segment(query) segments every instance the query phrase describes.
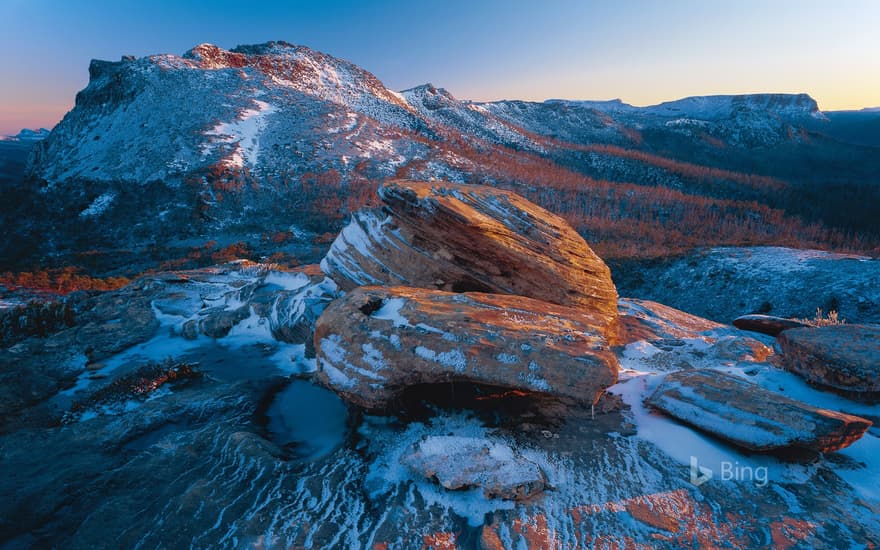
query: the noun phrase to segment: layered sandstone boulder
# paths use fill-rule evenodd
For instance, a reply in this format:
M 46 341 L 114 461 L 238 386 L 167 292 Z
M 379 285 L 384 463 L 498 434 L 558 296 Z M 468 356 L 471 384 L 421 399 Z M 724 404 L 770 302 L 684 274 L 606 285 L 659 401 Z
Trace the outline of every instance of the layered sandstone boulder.
M 733 320 L 733 325 L 739 329 L 776 336 L 783 331 L 795 328 L 805 328 L 813 326 L 793 319 L 774 316 L 755 314 L 750 314 L 739 317 Z
M 572 398 L 585 403 L 595 403 L 605 388 L 616 383 L 618 363 L 603 334 L 605 318 L 599 314 L 517 296 L 481 293 L 452 293 L 408 287 L 361 287 L 330 304 L 316 323 L 315 341 L 318 363 L 317 380 L 355 404 L 373 410 L 382 409 L 406 388 L 418 384 L 468 382 Z
M 783 367 L 801 376 L 810 382 L 871 401 L 880 401 L 880 325 L 837 325 L 831 326 L 786 330 L 776 338 L 782 351 L 782 363 Z
M 795 449 L 822 452 L 832 451 L 848 446 L 863 436 L 872 423 L 864 418 L 818 408 L 774 393 L 741 378 L 709 369 L 699 369 L 672 373 L 667 375 L 651 396 L 646 400 L 646 404 L 696 428 L 748 450 L 763 452 Z
M 391 181 L 378 190 L 385 207 L 378 210 L 362 210 L 354 215 L 350 224 L 340 233 L 320 267 L 345 291 L 363 285 L 401 285 L 456 292 L 468 291 L 520 295 L 556 304 L 586 309 L 601 317 L 601 326 L 613 326 L 617 318 L 617 293 L 607 266 L 590 248 L 580 235 L 562 219 L 514 193 L 489 187 L 438 182 Z

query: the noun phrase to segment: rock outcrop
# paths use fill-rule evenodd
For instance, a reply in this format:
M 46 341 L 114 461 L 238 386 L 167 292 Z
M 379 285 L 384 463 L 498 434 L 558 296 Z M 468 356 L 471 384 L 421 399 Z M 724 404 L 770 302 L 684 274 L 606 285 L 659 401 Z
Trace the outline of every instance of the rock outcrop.
M 818 408 L 777 394 L 737 377 L 709 369 L 688 370 L 669 374 L 646 401 L 649 406 L 660 410 L 690 425 L 743 448 L 761 452 L 796 449 L 820 452 L 833 451 L 850 445 L 861 437 L 872 423 L 863 418 Z
M 296 344 L 306 344 L 306 357 L 314 357 L 313 339 L 315 322 L 329 303 L 338 296 L 336 284 L 319 271 L 309 274 L 308 283 L 296 288 L 282 290 L 276 293 L 268 313 L 269 325 L 273 337 L 280 341 Z
M 782 351 L 782 364 L 784 368 L 798 374 L 812 383 L 846 393 L 854 397 L 874 401 L 880 401 L 880 325 L 837 325 L 804 329 L 794 329 L 783 332 L 777 339 Z
M 733 325 L 739 329 L 776 336 L 785 330 L 796 328 L 807 328 L 813 326 L 793 319 L 774 316 L 755 314 L 750 314 L 741 316 L 733 320 Z
M 587 309 L 601 316 L 603 325 L 612 326 L 617 318 L 617 293 L 607 266 L 563 219 L 513 193 L 489 187 L 435 182 L 392 181 L 380 188 L 379 194 L 386 206 L 383 210 L 360 211 L 337 238 L 320 266 L 344 291 L 363 285 L 402 285 L 455 292 L 470 291 L 520 295 L 553 303 Z
M 499 498 L 509 500 L 523 500 L 542 492 L 546 484 L 545 475 L 537 464 L 523 457 L 506 444 L 483 438 L 455 436 L 433 436 L 425 438 L 414 445 L 410 452 L 401 457 L 401 462 L 412 470 L 430 479 L 434 479 L 443 487 L 450 490 L 459 490 L 479 487 L 486 498 Z
M 381 409 L 407 387 L 418 384 L 462 381 L 574 398 L 585 403 L 595 403 L 604 389 L 616 382 L 618 362 L 602 334 L 604 318 L 597 314 L 517 296 L 480 293 L 452 293 L 407 287 L 361 287 L 330 304 L 316 323 L 315 342 L 318 361 L 317 380 L 353 403 L 368 409 Z

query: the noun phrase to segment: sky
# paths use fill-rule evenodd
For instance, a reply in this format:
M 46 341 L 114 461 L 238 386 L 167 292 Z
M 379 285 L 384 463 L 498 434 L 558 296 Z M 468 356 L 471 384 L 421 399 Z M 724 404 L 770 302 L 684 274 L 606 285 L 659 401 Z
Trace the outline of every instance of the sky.
M 810 93 L 824 111 L 880 106 L 880 0 L 623 0 L 603 1 L 581 0 L 453 0 L 243 1 L 221 0 L 0 0 L 0 134 L 16 133 L 21 127 L 52 127 L 72 106 L 76 92 L 86 86 L 91 58 L 117 60 L 123 55 L 182 54 L 198 43 L 209 42 L 225 48 L 274 40 L 301 44 L 356 63 L 376 75 L 388 87 L 397 91 L 431 81 L 461 99 L 620 99 L 635 105 L 648 105 L 688 96 L 763 92 Z

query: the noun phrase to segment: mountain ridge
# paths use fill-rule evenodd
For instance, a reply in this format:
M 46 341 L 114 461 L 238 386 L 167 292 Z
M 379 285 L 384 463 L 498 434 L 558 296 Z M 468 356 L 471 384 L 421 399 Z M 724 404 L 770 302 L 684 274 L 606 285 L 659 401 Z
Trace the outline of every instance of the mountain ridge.
M 874 191 L 864 186 L 840 195 L 840 206 L 812 188 L 828 179 L 847 187 L 860 169 L 870 176 L 877 161 L 872 149 L 840 142 L 817 131 L 816 102 L 805 95 L 728 96 L 666 104 L 656 113 L 627 110 L 622 102 L 599 103 L 501 101 L 485 103 L 462 100 L 429 83 L 398 92 L 388 89 L 375 75 L 347 61 L 284 41 L 226 49 L 200 43 L 182 55 L 161 54 L 90 63 L 90 83 L 77 94 L 75 106 L 30 155 L 23 206 L 6 219 L 31 220 L 21 225 L 23 244 L 6 256 L 31 259 L 36 248 L 43 258 L 106 248 L 138 250 L 172 247 L 185 257 L 206 242 L 247 242 L 251 248 L 263 248 L 268 235 L 282 233 L 294 256 L 317 244 L 321 235 L 337 229 L 357 207 L 376 203 L 375 186 L 391 177 L 485 184 L 513 189 L 573 220 L 578 230 L 607 254 L 664 254 L 693 247 L 692 237 L 680 233 L 688 218 L 714 220 L 720 215 L 719 235 L 706 244 L 790 244 L 868 251 L 874 241 L 860 232 L 877 230 L 866 211 Z M 671 110 L 676 105 L 701 107 L 707 114 L 729 113 L 702 121 Z M 838 149 L 858 159 L 840 173 Z M 797 161 L 806 155 L 814 159 L 809 166 Z M 40 228 L 39 216 L 51 222 Z

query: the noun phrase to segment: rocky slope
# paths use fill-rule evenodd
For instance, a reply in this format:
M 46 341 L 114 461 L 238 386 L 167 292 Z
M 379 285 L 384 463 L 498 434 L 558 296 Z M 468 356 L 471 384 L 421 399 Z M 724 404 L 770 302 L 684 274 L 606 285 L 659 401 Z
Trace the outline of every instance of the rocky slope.
M 12 548 L 117 546 L 346 547 L 554 548 L 602 546 L 853 547 L 876 545 L 880 539 L 880 500 L 874 483 L 880 472 L 880 436 L 874 427 L 830 441 L 828 431 L 791 412 L 811 410 L 825 419 L 844 419 L 859 430 L 880 417 L 880 405 L 863 403 L 807 385 L 798 375 L 776 367 L 780 355 L 771 336 L 747 332 L 646 300 L 618 299 L 617 346 L 611 349 L 617 377 L 573 382 L 608 386 L 593 408 L 557 388 L 489 387 L 460 382 L 411 385 L 407 398 L 373 416 L 306 380 L 321 367 L 305 345 L 317 314 L 319 328 L 359 295 L 400 293 L 393 287 L 355 290 L 344 297 L 334 282 L 312 267 L 289 273 L 270 266 L 240 262 L 201 270 L 150 275 L 117 292 L 77 296 L 74 326 L 44 337 L 23 339 L 0 353 L 4 394 L 0 440 L 1 479 L 0 540 Z M 690 403 L 727 415 L 740 426 L 733 446 L 707 426 L 653 413 L 645 400 L 685 377 L 701 398 Z M 485 321 L 480 314 L 447 323 L 450 303 L 478 299 L 494 307 L 490 317 L 509 315 L 537 300 L 509 294 L 455 294 L 421 288 L 414 295 L 443 296 L 440 305 L 421 311 L 424 333 Z M 767 433 L 749 429 L 750 414 L 775 428 L 796 428 L 839 449 L 796 460 L 787 455 L 756 454 L 743 450 Z M 419 329 L 409 308 L 393 314 L 390 302 L 351 315 L 380 317 L 390 344 Z M 519 359 L 531 350 L 511 345 L 532 331 L 513 320 L 487 341 Z M 596 313 L 538 302 L 568 324 Z M 347 332 L 347 339 L 372 337 L 372 327 L 347 323 L 329 329 Z M 543 343 L 554 350 L 580 345 L 574 331 Z M 363 377 L 379 366 L 378 355 L 363 345 Z M 773 395 L 777 414 L 761 419 L 770 409 L 748 397 Z M 499 355 L 495 369 L 518 377 L 519 368 Z M 328 358 L 319 333 L 314 352 Z M 406 373 L 405 358 L 386 366 Z M 677 396 L 690 396 L 679 383 Z
M 679 258 L 619 267 L 615 280 L 625 294 L 658 301 L 700 316 L 727 323 L 746 313 L 770 313 L 779 317 L 814 318 L 819 308 L 825 316 L 832 311 L 838 312 L 840 318 L 852 323 L 880 323 L 880 290 L 875 283 L 880 275 L 880 261 L 869 257 L 776 247 L 707 248 Z
M 583 219 L 577 230 L 616 245 L 635 228 L 647 237 L 678 229 L 686 216 L 717 216 L 721 208 L 728 231 L 714 239 L 737 243 L 745 237 L 771 243 L 784 239 L 824 245 L 870 248 L 880 231 L 870 210 L 880 161 L 874 149 L 824 135 L 828 124 L 809 96 L 773 94 L 692 98 L 640 109 L 617 102 L 512 102 L 477 103 L 457 99 L 442 88 L 425 84 L 399 93 L 388 89 L 371 73 L 346 61 L 301 46 L 272 42 L 226 50 L 204 43 L 180 56 L 167 54 L 91 63 L 89 85 L 77 95 L 76 106 L 31 153 L 28 184 L 16 183 L 21 200 L 2 208 L 9 219 L 19 220 L 17 241 L 27 245 L 3 254 L 21 264 L 87 255 L 99 270 L 120 269 L 119 251 L 130 251 L 127 263 L 152 256 L 140 270 L 185 256 L 208 241 L 245 242 L 265 253 L 271 250 L 263 237 L 282 234 L 292 243 L 289 252 L 313 262 L 315 254 L 305 253 L 315 237 L 338 230 L 352 211 L 373 202 L 376 185 L 392 176 L 482 183 L 519 189 L 552 211 Z M 684 193 L 672 206 L 658 206 L 658 188 Z M 595 180 L 627 183 L 632 187 L 621 194 Z M 560 197 L 548 191 L 583 190 L 578 197 Z M 681 238 L 657 239 L 665 250 Z

